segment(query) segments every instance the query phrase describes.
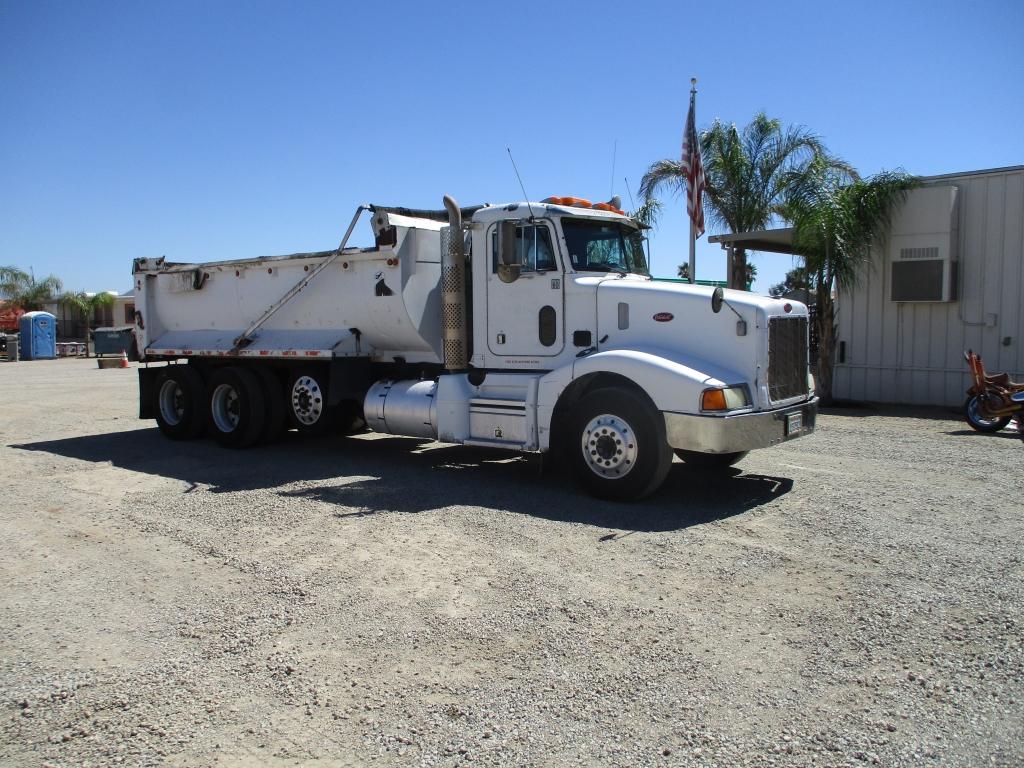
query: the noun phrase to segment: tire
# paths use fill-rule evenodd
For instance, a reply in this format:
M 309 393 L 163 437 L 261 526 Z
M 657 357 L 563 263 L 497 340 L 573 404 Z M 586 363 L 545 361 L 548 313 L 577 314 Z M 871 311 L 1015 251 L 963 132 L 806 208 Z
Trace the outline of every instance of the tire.
M 278 440 L 287 429 L 286 404 L 282 384 L 274 371 L 268 368 L 259 367 L 254 370 L 259 379 L 263 389 L 266 413 L 265 426 L 260 442 L 269 443 Z
M 1002 430 L 1010 421 L 1012 417 L 987 418 L 981 414 L 980 399 L 978 395 L 971 395 L 966 401 L 964 407 L 965 418 L 968 424 L 974 429 L 979 432 L 986 433 L 993 433 Z
M 207 404 L 203 379 L 199 373 L 190 365 L 168 365 L 157 378 L 154 391 L 156 420 L 159 428 L 166 437 L 176 440 L 184 440 L 197 438 L 202 434 L 206 426 L 207 416 Z
M 740 461 L 748 455 L 749 451 L 715 454 L 698 452 L 679 449 L 675 449 L 674 454 L 692 469 L 700 469 L 706 471 L 723 471 Z
M 336 411 L 328 405 L 327 369 L 308 368 L 299 371 L 290 378 L 288 388 L 285 395 L 289 423 L 302 433 L 309 435 L 322 435 L 333 429 Z
M 207 401 L 209 405 L 209 431 L 222 446 L 233 448 L 246 448 L 257 442 L 263 434 L 266 424 L 265 400 L 263 387 L 258 376 L 251 371 L 238 367 L 229 367 L 218 370 L 211 376 L 207 386 Z
M 616 387 L 597 389 L 583 396 L 570 413 L 568 443 L 569 461 L 580 484 L 595 497 L 618 501 L 637 500 L 655 491 L 664 481 L 671 465 L 672 453 L 666 441 L 664 422 L 650 404 L 630 390 Z

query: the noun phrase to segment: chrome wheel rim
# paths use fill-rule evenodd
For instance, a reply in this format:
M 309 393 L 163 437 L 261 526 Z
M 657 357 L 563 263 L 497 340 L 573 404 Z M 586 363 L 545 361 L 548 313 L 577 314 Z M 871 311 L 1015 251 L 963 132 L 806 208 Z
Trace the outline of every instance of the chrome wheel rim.
M 609 414 L 602 414 L 592 419 L 583 430 L 581 446 L 584 458 L 589 469 L 601 478 L 616 479 L 626 476 L 635 467 L 638 451 L 636 436 L 630 425 L 621 417 Z
M 161 385 L 159 393 L 159 407 L 161 416 L 166 424 L 173 426 L 180 424 L 184 417 L 185 407 L 183 391 L 176 381 L 168 379 Z
M 220 384 L 214 390 L 211 401 L 211 414 L 217 429 L 224 433 L 231 433 L 237 428 L 239 421 L 240 404 L 237 390 L 231 384 Z
M 297 421 L 306 426 L 316 425 L 322 415 L 324 406 L 322 390 L 315 379 L 309 376 L 301 376 L 294 382 L 291 393 L 291 400 L 293 413 Z

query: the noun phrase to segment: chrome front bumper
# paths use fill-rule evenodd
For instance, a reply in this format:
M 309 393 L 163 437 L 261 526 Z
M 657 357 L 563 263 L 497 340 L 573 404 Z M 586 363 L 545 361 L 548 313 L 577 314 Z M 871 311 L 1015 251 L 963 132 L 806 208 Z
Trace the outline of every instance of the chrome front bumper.
M 807 402 L 770 411 L 729 416 L 694 415 L 664 412 L 668 443 L 672 448 L 711 453 L 732 453 L 767 447 L 809 434 L 814 431 L 819 399 L 815 398 Z

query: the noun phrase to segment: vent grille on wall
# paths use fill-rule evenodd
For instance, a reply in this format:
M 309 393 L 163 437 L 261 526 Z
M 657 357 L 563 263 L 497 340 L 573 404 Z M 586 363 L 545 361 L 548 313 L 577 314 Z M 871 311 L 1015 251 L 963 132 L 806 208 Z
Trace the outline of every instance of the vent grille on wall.
M 939 247 L 917 247 L 915 248 L 901 248 L 899 252 L 899 257 L 901 260 L 924 259 L 939 259 Z

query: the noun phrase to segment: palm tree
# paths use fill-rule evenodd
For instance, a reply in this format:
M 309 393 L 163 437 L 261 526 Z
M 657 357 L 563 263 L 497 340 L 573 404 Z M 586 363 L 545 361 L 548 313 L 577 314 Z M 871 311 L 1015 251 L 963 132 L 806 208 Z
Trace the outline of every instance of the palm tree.
M 769 295 L 776 298 L 780 298 L 790 293 L 798 294 L 807 298 L 806 303 L 810 303 L 809 298 L 810 285 L 806 266 L 797 266 L 787 272 L 783 281 L 772 285 L 769 290 Z
M 871 249 L 886 233 L 892 216 L 909 190 L 919 184 L 918 179 L 901 171 L 880 173 L 867 179 L 850 179 L 821 163 L 814 163 L 802 179 L 788 188 L 785 215 L 794 222 L 794 248 L 805 257 L 807 280 L 815 298 L 818 339 L 818 390 L 824 404 L 831 402 L 832 379 L 836 334 L 833 290 L 851 289 L 870 264 Z
M 714 227 L 734 233 L 764 229 L 779 215 L 788 188 L 799 180 L 813 162 L 818 161 L 838 171 L 855 176 L 853 169 L 846 163 L 829 155 L 820 138 L 799 126 L 783 127 L 779 120 L 767 117 L 762 111 L 740 132 L 734 124 L 726 125 L 717 120 L 700 135 L 700 139 L 706 186 L 705 212 Z M 684 191 L 686 182 L 680 160 L 664 159 L 652 164 L 641 181 L 640 194 L 648 201 L 666 186 L 677 196 Z M 746 288 L 746 250 L 736 247 L 731 271 L 733 288 Z
M 643 200 L 642 204 L 637 209 L 629 215 L 635 222 L 643 228 L 651 228 L 656 227 L 663 208 L 662 202 L 652 196 Z
M 115 294 L 108 292 L 90 294 L 83 291 L 77 292 L 66 292 L 60 296 L 59 301 L 62 305 L 78 312 L 85 326 L 86 348 L 86 356 L 89 357 L 89 347 L 88 342 L 90 334 L 92 319 L 98 309 L 105 308 L 113 306 L 116 300 Z
M 662 210 L 662 203 L 654 197 L 644 201 L 634 212 L 628 214 L 637 225 L 642 233 L 656 226 Z M 646 234 L 642 234 L 643 242 L 646 247 L 647 267 L 651 268 L 650 239 Z
M 743 286 L 744 290 L 749 290 L 749 286 L 752 286 L 756 279 L 757 273 L 757 265 L 750 263 L 745 263 L 744 266 L 745 281 Z
M 54 295 L 61 289 L 62 285 L 61 281 L 53 275 L 37 280 L 31 270 L 27 272 L 13 266 L 0 267 L 0 297 L 8 301 L 12 308 L 28 311 L 41 310 L 46 303 L 53 300 Z

